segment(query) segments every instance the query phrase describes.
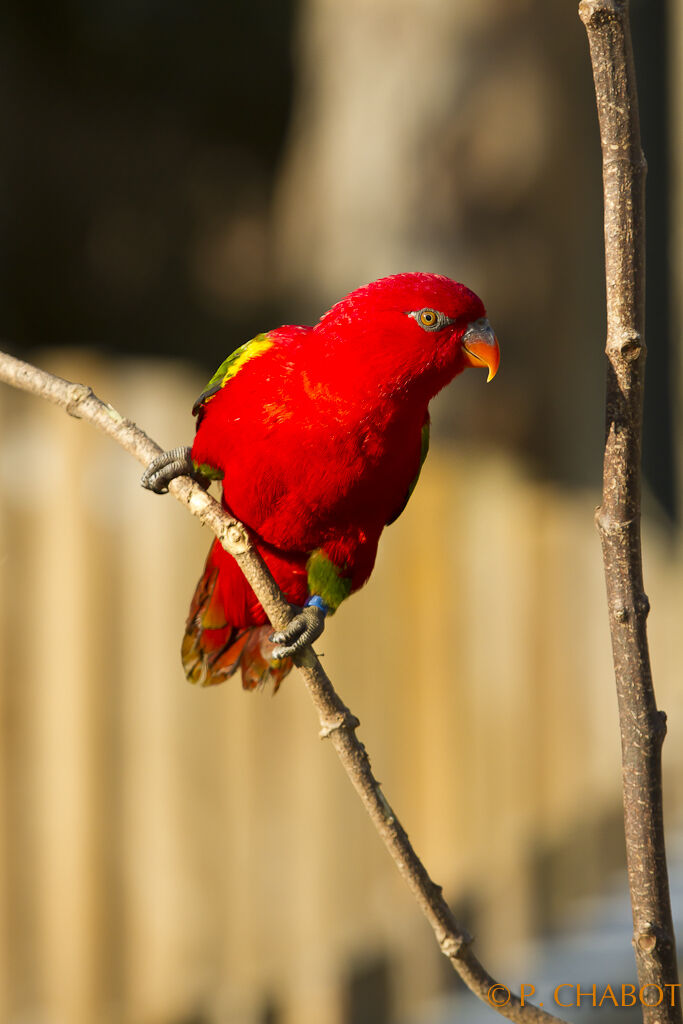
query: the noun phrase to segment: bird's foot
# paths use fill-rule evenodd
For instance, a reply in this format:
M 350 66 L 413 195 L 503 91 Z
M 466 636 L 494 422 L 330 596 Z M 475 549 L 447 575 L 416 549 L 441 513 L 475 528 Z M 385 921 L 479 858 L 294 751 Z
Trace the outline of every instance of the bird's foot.
M 293 656 L 320 637 L 324 629 L 325 618 L 326 612 L 316 604 L 304 606 L 290 621 L 284 629 L 273 634 L 269 638 L 271 642 L 277 645 L 272 652 L 272 657 L 278 660 Z
M 182 475 L 191 476 L 196 479 L 191 453 L 191 448 L 181 446 L 162 453 L 151 461 L 143 473 L 141 480 L 142 486 L 159 494 L 167 493 L 170 482 L 175 478 Z

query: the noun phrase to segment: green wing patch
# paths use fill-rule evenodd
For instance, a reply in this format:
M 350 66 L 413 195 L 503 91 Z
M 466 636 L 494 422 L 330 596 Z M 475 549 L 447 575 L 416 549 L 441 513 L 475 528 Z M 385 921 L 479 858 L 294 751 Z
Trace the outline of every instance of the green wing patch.
M 209 381 L 205 389 L 195 402 L 192 411 L 195 416 L 199 414 L 208 401 L 232 379 L 247 362 L 271 348 L 274 343 L 266 333 L 261 333 L 232 352 L 221 364 Z
M 421 438 L 420 461 L 419 467 L 416 475 L 412 481 L 402 504 L 396 513 L 388 521 L 386 525 L 391 525 L 403 512 L 416 486 L 419 479 L 422 467 L 426 459 L 429 450 L 430 438 L 430 420 L 428 414 L 421 428 Z
M 332 613 L 351 593 L 351 580 L 342 576 L 341 572 L 322 549 L 316 549 L 310 555 L 307 562 L 307 574 L 309 593 L 319 595 Z

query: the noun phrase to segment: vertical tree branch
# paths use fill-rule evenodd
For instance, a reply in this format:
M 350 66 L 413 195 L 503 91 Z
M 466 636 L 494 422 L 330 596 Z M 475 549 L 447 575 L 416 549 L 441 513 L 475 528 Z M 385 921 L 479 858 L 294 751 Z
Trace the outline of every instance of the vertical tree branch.
M 666 992 L 676 992 L 677 999 L 664 998 L 662 1005 L 642 1008 L 645 1022 L 681 1022 L 680 992 L 663 986 L 678 984 L 677 967 L 664 842 L 661 775 L 661 749 L 666 730 L 665 715 L 657 709 L 652 681 L 646 627 L 649 604 L 643 588 L 640 530 L 640 478 L 643 392 L 646 349 L 644 339 L 645 287 L 645 160 L 641 149 L 638 107 L 627 0 L 582 0 L 578 10 L 587 30 L 596 91 L 603 160 L 607 322 L 606 438 L 604 454 L 602 503 L 596 517 L 602 545 L 621 731 L 623 793 L 628 871 L 634 926 L 633 941 L 640 985 L 658 985 Z

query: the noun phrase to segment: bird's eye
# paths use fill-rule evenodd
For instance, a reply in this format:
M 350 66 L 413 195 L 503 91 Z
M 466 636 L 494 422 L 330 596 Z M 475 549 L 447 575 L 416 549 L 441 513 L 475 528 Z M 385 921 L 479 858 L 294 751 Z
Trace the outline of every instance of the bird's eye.
M 452 322 L 446 315 L 431 308 L 424 308 L 409 314 L 422 328 L 428 331 L 437 331 L 448 325 Z

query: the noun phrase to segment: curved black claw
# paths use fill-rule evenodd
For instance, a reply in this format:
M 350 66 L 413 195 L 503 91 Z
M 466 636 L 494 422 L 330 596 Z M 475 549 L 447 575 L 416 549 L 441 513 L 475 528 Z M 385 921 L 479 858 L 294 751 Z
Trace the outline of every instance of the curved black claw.
M 292 656 L 297 653 L 320 637 L 324 629 L 325 614 L 318 606 L 310 605 L 301 609 L 282 631 L 277 632 L 270 636 L 270 641 L 277 645 L 271 654 L 273 658 L 280 659 Z
M 179 476 L 184 475 L 193 476 L 193 466 L 190 448 L 181 446 L 162 453 L 151 461 L 144 472 L 141 479 L 141 485 L 159 494 L 167 493 L 170 481 Z

